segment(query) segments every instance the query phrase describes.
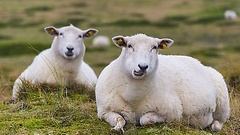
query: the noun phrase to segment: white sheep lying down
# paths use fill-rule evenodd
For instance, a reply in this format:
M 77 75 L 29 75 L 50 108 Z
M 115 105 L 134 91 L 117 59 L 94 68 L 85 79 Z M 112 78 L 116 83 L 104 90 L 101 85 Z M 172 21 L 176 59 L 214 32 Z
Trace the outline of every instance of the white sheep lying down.
M 103 35 L 100 35 L 96 36 L 93 40 L 92 44 L 94 45 L 92 46 L 99 47 L 106 47 L 110 46 L 110 41 L 108 37 Z
M 12 96 L 12 100 L 16 100 L 22 85 L 22 81 L 27 81 L 34 85 L 35 84 L 47 83 L 48 84 L 56 84 L 60 85 L 65 86 L 70 83 L 74 82 L 78 84 L 82 84 L 88 87 L 94 88 L 97 80 L 97 76 L 96 75 L 90 66 L 86 64 L 83 60 L 85 52 L 85 47 L 84 43 L 83 38 L 91 37 L 97 34 L 97 30 L 91 28 L 86 30 L 82 30 L 72 25 L 67 26 L 60 28 L 56 28 L 52 26 L 45 27 L 45 31 L 50 35 L 55 37 L 50 48 L 41 52 L 38 56 L 36 56 L 34 60 L 30 66 L 18 77 L 14 84 L 13 89 Z
M 224 16 L 226 20 L 236 20 L 237 18 L 237 13 L 235 11 L 231 10 L 227 10 L 224 12 Z
M 143 34 L 138 34 L 130 37 L 119 36 L 113 37 L 113 41 L 117 46 L 122 48 L 122 52 L 118 58 L 110 63 L 101 73 L 96 84 L 96 99 L 98 115 L 99 118 L 104 120 L 113 126 L 113 130 L 120 131 L 122 132 L 126 122 L 131 122 L 142 125 L 164 122 L 169 122 L 173 120 L 180 120 L 187 124 L 194 126 L 197 128 L 205 128 L 210 126 L 213 131 L 217 131 L 221 130 L 223 123 L 229 118 L 230 112 L 228 90 L 222 75 L 211 67 L 204 66 L 197 60 L 188 56 L 158 55 L 158 50 L 164 49 L 171 46 L 173 44 L 173 40 L 166 38 L 155 38 L 147 36 Z

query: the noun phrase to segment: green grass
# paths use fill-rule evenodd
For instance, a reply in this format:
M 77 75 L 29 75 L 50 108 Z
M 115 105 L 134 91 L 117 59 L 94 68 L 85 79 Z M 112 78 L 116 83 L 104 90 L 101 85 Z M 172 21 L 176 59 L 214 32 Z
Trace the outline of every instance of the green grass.
M 37 54 L 43 50 L 49 48 L 49 45 L 41 44 L 32 45 L 27 43 L 8 43 L 10 44 L 5 44 L 0 46 L 0 56 L 5 57 L 15 57 L 21 55 Z
M 96 117 L 96 105 L 89 99 L 87 95 L 78 94 L 74 93 L 75 94 L 70 93 L 67 97 L 60 92 L 54 92 L 56 93 L 49 92 L 45 93 L 41 93 L 41 97 L 39 94 L 34 88 L 30 86 L 31 88 L 21 94 L 28 94 L 28 98 L 23 99 L 16 104 L 4 105 L 6 104 L 0 104 L 2 111 L 0 123 L 0 133 L 11 134 L 31 134 L 35 133 L 44 134 L 48 134 L 52 133 L 57 134 L 110 134 L 110 126 Z M 128 124 L 125 128 L 127 134 L 165 134 L 169 135 L 190 134 L 207 134 L 211 130 L 197 130 L 181 124 L 177 121 L 174 122 L 158 124 L 150 126 L 138 127 L 132 124 Z
M 9 1 L 3 0 L 0 2 L 2 14 L 0 16 L 0 28 L 1 28 L 0 41 L 0 134 L 87 134 L 111 134 L 109 124 L 102 121 L 97 118 L 97 112 L 94 97 L 94 92 L 83 89 L 75 86 L 67 88 L 69 90 L 67 96 L 63 87 L 45 85 L 34 87 L 27 84 L 23 91 L 22 100 L 15 104 L 4 104 L 10 99 L 12 87 L 15 80 L 19 75 L 32 61 L 35 55 L 45 49 L 50 47 L 53 38 L 47 35 L 44 31 L 44 27 L 51 25 L 58 27 L 62 27 L 71 23 L 85 30 L 90 27 L 98 29 L 100 35 L 105 35 L 111 37 L 118 35 L 132 35 L 138 33 L 144 33 L 150 36 L 159 37 L 167 37 L 172 38 L 175 42 L 173 46 L 167 50 L 159 52 L 162 54 L 190 55 L 198 59 L 206 65 L 214 67 L 222 73 L 228 85 L 231 101 L 231 116 L 220 133 L 212 133 L 209 129 L 201 130 L 192 128 L 176 121 L 169 123 L 163 123 L 151 126 L 139 127 L 129 123 L 124 129 L 126 134 L 150 134 L 148 135 L 157 134 L 175 135 L 188 134 L 218 134 L 225 135 L 240 134 L 240 110 L 239 106 L 240 102 L 240 73 L 239 24 L 240 20 L 232 21 L 224 20 L 223 14 L 226 9 L 233 9 L 240 13 L 238 9 L 240 5 L 238 1 L 232 0 L 228 1 L 220 0 L 218 2 L 206 0 L 200 1 L 187 1 L 177 0 L 169 1 L 147 0 L 135 0 L 129 1 L 125 0 L 117 1 L 103 0 L 95 1 L 91 0 L 87 1 L 69 0 L 50 1 L 44 0 L 40 1 L 18 0 Z M 85 42 L 87 49 L 85 60 L 94 70 L 98 76 L 103 68 L 107 65 L 120 54 L 121 49 L 112 44 L 107 48 L 96 48 L 91 45 L 92 39 L 86 39 Z
M 26 14 L 31 15 L 32 15 L 36 12 L 45 12 L 50 11 L 53 9 L 51 7 L 47 6 L 35 6 L 37 7 L 32 7 L 25 9 Z

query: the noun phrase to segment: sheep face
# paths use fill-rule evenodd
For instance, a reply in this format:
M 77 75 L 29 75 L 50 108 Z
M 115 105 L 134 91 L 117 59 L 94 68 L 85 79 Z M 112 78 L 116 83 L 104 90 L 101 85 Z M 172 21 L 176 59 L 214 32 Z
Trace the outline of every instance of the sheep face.
M 143 34 L 138 34 L 130 37 L 118 36 L 113 37 L 112 39 L 115 45 L 122 48 L 122 54 L 121 52 L 122 58 L 122 66 L 126 74 L 136 79 L 141 79 L 145 76 L 153 74 L 156 70 L 158 63 L 158 50 L 160 49 L 164 49 L 171 46 L 173 44 L 173 40 L 166 38 L 161 39 L 157 38 L 150 37 Z
M 62 56 L 67 59 L 74 59 L 81 55 L 83 55 L 85 51 L 85 46 L 83 40 L 83 38 L 87 37 L 91 37 L 97 34 L 97 30 L 96 29 L 92 29 L 82 30 L 72 25 L 68 26 L 60 28 L 59 29 L 52 26 L 46 27 L 45 30 L 49 35 L 55 36 L 55 38 L 53 42 L 52 47 L 58 53 Z

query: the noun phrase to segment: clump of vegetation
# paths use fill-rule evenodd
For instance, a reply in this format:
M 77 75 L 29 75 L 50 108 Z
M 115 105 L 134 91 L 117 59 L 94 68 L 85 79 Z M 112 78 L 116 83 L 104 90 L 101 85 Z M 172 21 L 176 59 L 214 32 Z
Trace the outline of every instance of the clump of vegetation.
M 19 95 L 19 101 L 15 104 L 1 104 L 1 106 L 4 106 L 4 113 L 0 115 L 0 116 L 5 118 L 0 120 L 0 125 L 4 125 L 5 129 L 0 127 L 2 133 L 12 134 L 21 133 L 32 133 L 36 132 L 45 133 L 52 133 L 50 132 L 59 133 L 76 133 L 79 131 L 76 129 L 84 130 L 78 127 L 82 124 L 82 128 L 90 128 L 91 125 L 87 123 L 93 123 L 98 119 L 95 117 L 96 109 L 95 105 L 93 101 L 94 96 L 94 92 L 85 92 L 88 90 L 83 86 L 76 86 L 64 88 L 60 86 L 55 86 L 51 85 L 43 84 L 36 86 L 31 86 L 29 82 L 24 82 L 23 86 Z M 7 122 L 9 125 L 8 129 L 5 128 Z M 70 132 L 68 128 L 76 130 Z M 89 134 L 91 131 L 83 131 Z

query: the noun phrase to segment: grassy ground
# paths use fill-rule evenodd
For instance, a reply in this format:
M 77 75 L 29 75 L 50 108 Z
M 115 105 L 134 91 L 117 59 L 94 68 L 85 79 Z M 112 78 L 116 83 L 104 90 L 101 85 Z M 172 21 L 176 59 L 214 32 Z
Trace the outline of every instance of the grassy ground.
M 4 102 L 9 100 L 13 83 L 20 73 L 29 65 L 36 54 L 43 49 L 50 47 L 52 40 L 43 30 L 44 27 L 51 25 L 58 27 L 62 27 L 71 23 L 83 29 L 91 27 L 98 29 L 100 35 L 108 35 L 110 38 L 116 35 L 131 35 L 137 33 L 144 33 L 151 36 L 172 38 L 176 43 L 168 50 L 159 52 L 165 54 L 187 55 L 192 56 L 200 60 L 203 64 L 214 67 L 223 74 L 229 87 L 229 91 L 231 100 L 231 117 L 224 126 L 222 131 L 218 133 L 212 133 L 209 129 L 203 130 L 199 130 L 183 125 L 178 122 L 167 123 L 146 127 L 140 127 L 130 124 L 125 127 L 126 134 L 200 134 L 240 134 L 240 84 L 240 54 L 239 39 L 240 20 L 232 21 L 224 20 L 223 14 L 226 9 L 233 9 L 240 15 L 240 3 L 236 0 L 225 1 L 223 0 L 214 1 L 204 0 L 200 1 L 180 0 L 165 1 L 153 0 L 134 0 L 130 1 L 124 0 L 119 1 L 101 0 L 97 1 L 93 0 L 84 1 L 72 0 L 64 1 L 66 0 L 50 1 L 44 0 L 38 1 L 20 0 L 1 0 L 0 5 L 0 91 L 0 134 L 110 134 L 110 126 L 97 118 L 95 101 L 90 97 L 94 94 L 82 94 L 69 91 L 68 95 L 63 94 L 65 90 L 56 86 L 47 88 L 48 89 L 58 89 L 54 92 L 41 92 L 41 94 L 33 87 L 26 85 L 26 92 L 27 98 L 16 104 L 4 104 Z M 105 66 L 119 55 L 120 49 L 116 47 L 112 44 L 109 48 L 94 48 L 91 44 L 92 39 L 87 39 L 85 43 L 87 47 L 85 61 L 92 66 L 95 71 L 98 75 Z

